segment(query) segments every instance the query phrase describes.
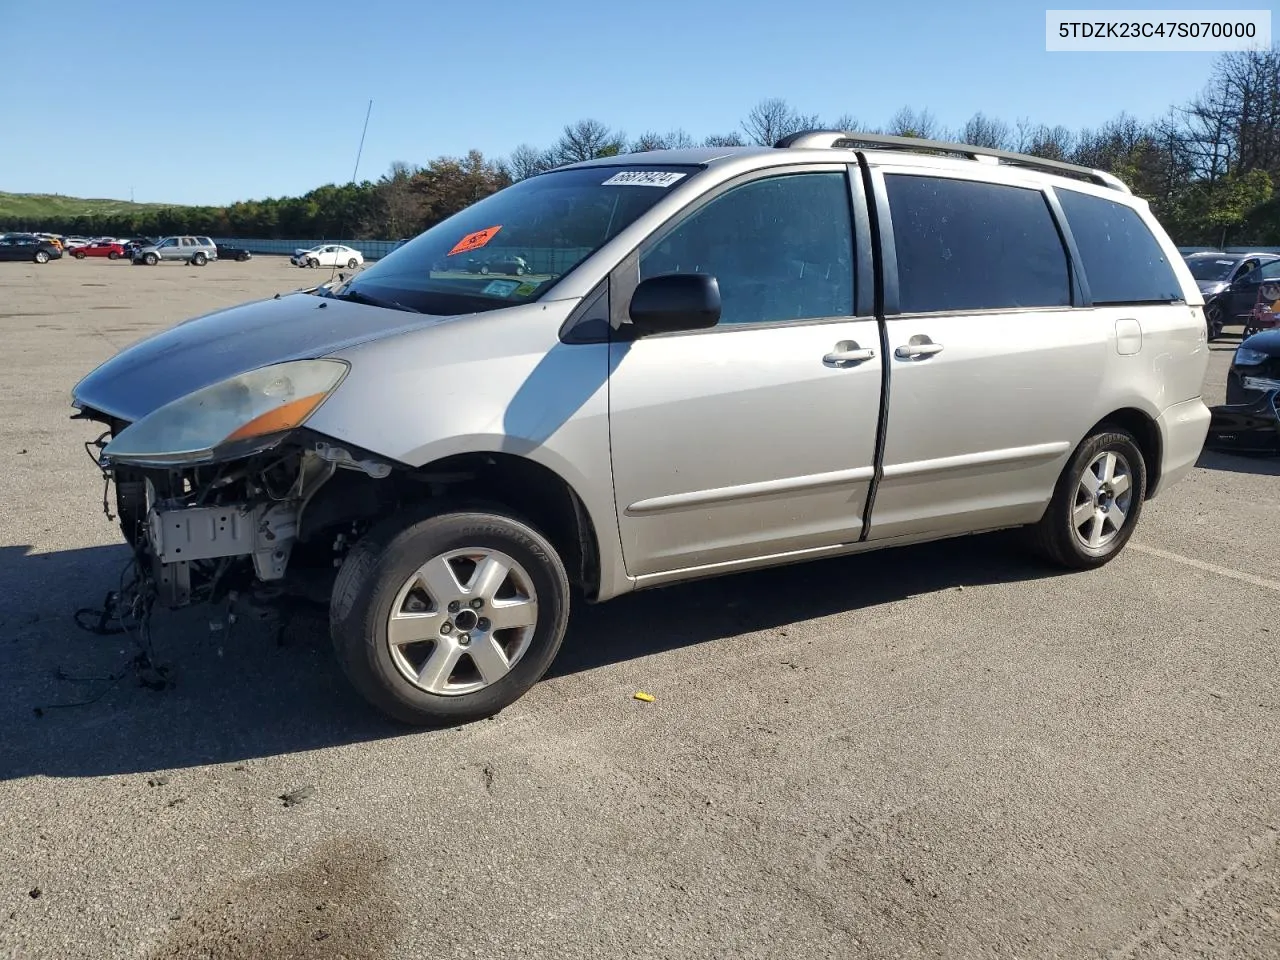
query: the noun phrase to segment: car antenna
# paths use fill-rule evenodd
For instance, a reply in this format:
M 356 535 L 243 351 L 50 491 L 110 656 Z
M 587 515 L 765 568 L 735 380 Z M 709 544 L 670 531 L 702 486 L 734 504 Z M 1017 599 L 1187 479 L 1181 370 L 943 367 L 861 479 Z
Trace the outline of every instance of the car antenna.
M 368 105 L 360 139 L 350 185 L 355 185 L 372 108 L 373 100 L 369 99 Z M 336 257 L 332 266 L 330 284 L 337 273 L 338 265 Z M 348 211 L 344 210 L 343 215 L 344 219 L 340 229 L 340 237 L 345 234 L 345 221 Z

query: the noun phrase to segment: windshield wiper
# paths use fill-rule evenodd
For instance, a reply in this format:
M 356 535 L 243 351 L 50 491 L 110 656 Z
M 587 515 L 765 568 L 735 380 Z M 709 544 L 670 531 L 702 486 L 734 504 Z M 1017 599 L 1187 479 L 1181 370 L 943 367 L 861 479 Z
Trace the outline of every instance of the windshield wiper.
M 363 303 L 374 306 L 421 314 L 423 311 L 396 301 L 382 299 L 371 295 L 359 290 L 350 288 L 341 294 L 327 294 L 333 298 Z

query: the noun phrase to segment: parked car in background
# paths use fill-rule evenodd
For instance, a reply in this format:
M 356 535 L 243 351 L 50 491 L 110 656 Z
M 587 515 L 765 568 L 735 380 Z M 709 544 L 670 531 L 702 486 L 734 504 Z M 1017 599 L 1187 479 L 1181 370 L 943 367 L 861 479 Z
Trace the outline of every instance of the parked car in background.
M 224 260 L 242 262 L 248 261 L 252 256 L 251 252 L 245 248 L 231 246 L 218 243 L 217 248 L 218 260 Z
M 601 158 L 528 178 L 471 205 L 341 284 L 231 307 L 155 334 L 95 368 L 73 390 L 78 416 L 108 425 L 100 463 L 117 487 L 123 529 L 167 607 L 241 590 L 323 586 L 337 660 L 357 691 L 390 716 L 409 723 L 454 724 L 493 715 L 525 693 L 553 664 L 575 601 L 602 602 L 640 588 L 1012 527 L 1049 563 L 1070 569 L 1099 568 L 1121 554 L 1149 501 L 1186 476 L 1202 452 L 1210 415 L 1200 395 L 1208 363 L 1201 295 L 1182 258 L 1146 202 L 1110 173 L 968 145 L 827 131 L 788 136 L 774 148 L 702 149 Z M 564 268 L 542 280 L 431 274 L 430 265 L 485 245 L 497 226 Z M 1081 581 L 1082 598 L 1107 588 L 1104 577 Z
M 0 260 L 9 261 L 29 261 L 39 264 L 43 264 L 55 259 L 61 258 L 63 254 L 60 246 L 46 239 L 32 235 L 9 234 L 0 240 Z
M 1236 351 L 1227 378 L 1226 403 L 1212 408 L 1212 419 L 1206 444 L 1210 447 L 1225 452 L 1248 454 L 1280 455 L 1280 412 L 1277 405 L 1280 400 L 1280 329 L 1274 328 L 1256 333 L 1244 339 Z
M 323 244 L 307 249 L 297 249 L 289 261 L 300 267 L 328 267 L 343 266 L 352 270 L 364 263 L 364 257 L 359 251 L 345 245 L 333 244 Z
M 1220 338 L 1224 325 L 1246 322 L 1257 298 L 1257 279 L 1252 276 L 1260 267 L 1280 261 L 1280 255 L 1262 252 L 1231 253 L 1213 252 L 1198 252 L 1186 255 L 1184 259 L 1205 299 L 1205 314 L 1209 340 Z
M 125 255 L 125 249 L 123 244 L 113 241 L 109 242 L 95 241 L 86 245 L 73 247 L 69 251 L 70 255 L 77 259 L 83 259 L 87 257 L 105 257 L 111 260 L 122 259 Z
M 201 266 L 218 258 L 217 248 L 211 238 L 192 236 L 176 236 L 162 239 L 156 244 L 139 248 L 134 253 L 132 259 L 135 264 L 155 265 L 161 261 L 179 261 Z

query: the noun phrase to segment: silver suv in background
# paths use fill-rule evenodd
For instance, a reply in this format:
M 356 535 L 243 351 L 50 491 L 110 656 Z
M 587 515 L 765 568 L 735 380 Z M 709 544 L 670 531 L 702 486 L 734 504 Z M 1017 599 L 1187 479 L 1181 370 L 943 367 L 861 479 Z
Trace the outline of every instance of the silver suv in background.
M 86 376 L 73 391 L 80 416 L 108 424 L 100 454 L 147 589 L 169 606 L 222 598 L 231 590 L 304 590 L 327 597 L 335 653 L 356 689 L 386 714 L 410 723 L 456 722 L 489 716 L 516 700 L 548 670 L 562 642 L 572 597 L 590 603 L 686 580 L 1004 528 L 1020 528 L 1042 558 L 1070 569 L 1096 568 L 1116 557 L 1133 533 L 1146 501 L 1185 476 L 1200 455 L 1210 416 L 1200 396 L 1208 355 L 1202 297 L 1188 268 L 1144 201 L 1107 173 L 974 146 L 836 132 L 809 132 L 766 147 L 665 151 L 587 161 L 526 179 L 457 213 L 350 279 L 196 318 L 130 347 Z M 520 255 L 541 268 L 518 276 L 478 275 L 453 263 Z
M 161 261 L 179 261 L 201 266 L 217 258 L 217 247 L 211 238 L 203 236 L 174 236 L 161 239 L 154 244 L 138 248 L 133 253 L 132 262 L 136 264 L 155 265 Z

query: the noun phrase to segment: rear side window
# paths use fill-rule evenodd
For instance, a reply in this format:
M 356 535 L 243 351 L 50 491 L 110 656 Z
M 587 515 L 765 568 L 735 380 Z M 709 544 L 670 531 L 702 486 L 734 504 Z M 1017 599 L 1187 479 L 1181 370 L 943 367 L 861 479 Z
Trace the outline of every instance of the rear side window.
M 902 313 L 1070 306 L 1071 288 L 1067 255 L 1044 195 L 1038 190 L 989 183 L 891 173 L 885 179 L 892 220 L 897 261 L 900 309 Z
M 1124 204 L 1069 189 L 1056 188 L 1056 192 L 1078 249 L 1094 304 L 1114 304 L 1183 301 L 1183 294 L 1172 267 L 1155 238 L 1136 211 Z

